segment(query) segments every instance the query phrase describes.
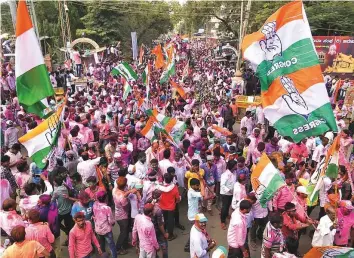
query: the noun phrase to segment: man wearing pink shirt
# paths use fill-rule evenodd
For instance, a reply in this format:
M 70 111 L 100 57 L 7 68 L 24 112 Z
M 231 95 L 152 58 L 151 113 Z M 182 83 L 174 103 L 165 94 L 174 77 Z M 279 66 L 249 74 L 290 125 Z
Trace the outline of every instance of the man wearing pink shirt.
M 144 207 L 144 214 L 139 214 L 135 217 L 133 230 L 132 235 L 132 245 L 135 246 L 137 245 L 137 239 L 139 239 L 139 247 L 140 251 L 139 258 L 155 258 L 158 250 L 159 250 L 159 245 L 157 241 L 154 225 L 151 219 L 153 212 L 154 207 L 152 203 L 147 203 Z
M 354 211 L 353 213 L 354 208 L 351 202 L 351 201 L 346 200 L 340 202 L 339 207 L 337 210 L 338 225 L 336 233 L 334 239 L 334 245 L 346 247 L 347 246 L 353 246 L 354 238 Z
M 285 209 L 285 204 L 288 202 L 292 202 L 294 198 L 295 194 L 295 188 L 293 184 L 295 177 L 294 173 L 290 172 L 285 174 L 285 179 L 286 185 L 281 187 L 275 195 L 273 199 L 273 207 L 275 211 L 283 212 Z
M 247 234 L 247 220 L 246 215 L 250 212 L 252 205 L 248 200 L 241 200 L 239 208 L 232 213 L 227 235 L 227 240 L 229 248 L 228 258 L 233 258 L 242 257 L 246 258 L 250 257 L 248 245 L 246 240 Z
M 112 228 L 115 223 L 115 219 L 112 212 L 111 208 L 105 203 L 107 195 L 105 191 L 101 191 L 96 194 L 97 200 L 93 206 L 93 211 L 94 215 L 93 216 L 95 228 L 96 233 L 102 250 L 105 251 L 105 242 L 107 242 L 109 246 L 111 253 L 112 257 L 115 258 L 117 257 L 117 252 L 113 237 Z
M 305 142 L 306 144 L 306 139 L 304 139 L 304 140 L 297 143 L 295 143 L 291 144 L 288 150 L 288 154 L 289 152 L 291 156 L 291 158 L 295 159 L 296 163 L 298 163 L 305 160 L 309 155 L 308 156 L 308 152 Z
M 74 217 L 75 225 L 71 230 L 69 236 L 69 247 L 68 245 L 69 253 L 69 258 L 90 258 L 93 250 L 92 243 L 96 246 L 99 254 L 102 255 L 102 251 L 100 247 L 99 243 L 92 229 L 91 222 L 89 221 L 85 221 L 85 216 L 83 212 L 77 212 Z
M 25 228 L 26 234 L 26 240 L 35 240 L 39 242 L 50 254 L 50 257 L 55 257 L 55 253 L 53 248 L 52 247 L 53 242 L 54 244 L 55 238 L 49 227 L 47 223 L 40 222 L 40 212 L 36 209 L 31 209 L 27 214 L 28 220 L 30 224 L 29 226 Z
M 24 220 L 23 219 L 16 211 L 16 201 L 11 198 L 7 198 L 9 199 L 5 199 L 2 205 L 2 210 L 0 210 L 0 228 L 5 231 L 8 236 L 12 235 L 11 234 L 11 230 L 15 227 L 20 225 L 21 226 L 25 226 Z

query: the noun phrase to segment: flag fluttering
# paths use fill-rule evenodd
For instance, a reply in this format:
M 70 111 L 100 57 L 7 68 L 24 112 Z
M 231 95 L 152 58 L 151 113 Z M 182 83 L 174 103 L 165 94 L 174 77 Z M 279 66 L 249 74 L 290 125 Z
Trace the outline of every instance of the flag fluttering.
M 136 73 L 130 65 L 126 62 L 122 62 L 117 66 L 113 68 L 111 73 L 114 75 L 118 75 L 122 76 L 127 82 L 136 81 L 138 77 Z
M 19 142 L 26 148 L 29 156 L 36 165 L 40 168 L 44 168 L 48 159 L 54 148 L 57 144 L 60 133 L 61 125 L 62 124 L 65 105 L 65 100 L 58 108 L 56 112 L 46 119 L 36 127 L 23 136 L 19 138 Z
M 18 2 L 16 29 L 15 63 L 16 81 L 16 88 L 18 100 L 27 112 L 35 114 L 41 117 L 44 116 L 43 111 L 48 107 L 46 98 L 52 96 L 55 94 L 49 78 L 47 69 L 43 57 L 32 23 L 30 16 L 27 9 L 26 2 L 22 0 Z
M 283 6 L 270 16 L 259 31 L 246 36 L 242 43 L 243 58 L 249 60 L 261 82 L 262 102 L 266 118 L 271 122 L 281 135 L 291 137 L 296 143 L 308 136 L 319 135 L 327 131 L 337 131 L 337 127 L 324 82 L 318 58 L 313 42 L 310 28 L 303 5 L 301 1 L 294 1 Z
M 225 136 L 229 136 L 232 135 L 232 131 L 231 133 L 227 128 L 220 127 L 216 125 L 212 125 L 212 129 L 213 129 L 218 132 Z
M 263 153 L 260 159 L 251 175 L 251 183 L 257 198 L 264 209 L 267 205 L 267 202 L 271 200 L 280 187 L 284 186 L 285 182 L 278 171 L 269 159 L 265 153 Z
M 186 65 L 183 70 L 182 76 L 182 80 L 183 80 L 189 76 L 189 60 L 188 60 Z
M 325 246 L 321 247 L 314 247 L 302 257 L 306 258 L 347 258 L 354 257 L 354 248 L 345 247 L 333 246 Z
M 129 94 L 132 90 L 130 84 L 127 80 L 123 79 L 123 94 L 122 98 L 124 102 L 127 98 Z
M 159 69 L 164 67 L 165 64 L 163 54 L 161 45 L 160 44 L 156 46 L 155 47 L 155 48 L 150 52 L 156 56 L 155 63 L 155 69 Z
M 309 198 L 311 202 L 317 201 L 319 191 L 323 184 L 323 179 L 325 175 L 331 178 L 337 178 L 338 174 L 339 151 L 340 143 L 340 134 L 334 140 L 327 153 L 325 157 L 318 163 L 315 171 L 311 176 L 309 184 L 307 187 L 309 194 Z
M 168 81 L 170 77 L 174 75 L 175 73 L 175 52 L 174 45 L 172 44 L 168 46 L 168 47 L 166 50 L 167 56 L 167 60 L 164 71 L 162 73 L 160 79 L 160 84 L 162 84 Z
M 173 88 L 177 91 L 180 96 L 184 99 L 186 98 L 186 93 L 182 86 L 181 86 L 177 83 L 172 80 L 170 80 L 170 83 L 172 87 Z

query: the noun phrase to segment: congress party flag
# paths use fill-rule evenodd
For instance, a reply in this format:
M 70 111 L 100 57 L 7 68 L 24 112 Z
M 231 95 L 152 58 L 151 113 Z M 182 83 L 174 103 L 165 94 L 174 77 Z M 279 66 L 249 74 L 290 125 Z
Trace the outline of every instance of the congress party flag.
M 306 137 L 319 135 L 327 131 L 337 131 L 337 127 L 324 82 L 318 58 L 314 46 L 311 32 L 303 5 L 301 1 L 294 1 L 283 6 L 270 16 L 259 31 L 246 36 L 242 43 L 243 57 L 250 62 L 261 83 L 262 104 L 266 118 L 271 122 L 281 135 L 291 137 L 296 143 Z
M 285 185 L 285 182 L 278 171 L 269 159 L 265 153 L 263 153 L 260 159 L 251 175 L 251 183 L 256 195 L 257 199 L 259 199 L 260 204 L 264 209 L 266 206 L 268 201 L 272 199 L 274 195 L 278 190 L 280 188 Z
M 307 258 L 347 258 L 354 257 L 354 249 L 352 248 L 347 247 L 331 246 L 324 246 L 322 247 L 314 247 L 307 253 L 302 257 Z
M 41 123 L 36 127 L 23 136 L 19 138 L 19 142 L 26 148 L 29 156 L 36 165 L 40 168 L 44 168 L 48 159 L 50 158 L 50 155 L 57 144 L 58 138 L 59 136 L 64 113 L 65 101 L 58 107 L 57 111 Z
M 18 2 L 17 14 L 16 31 L 15 58 L 16 88 L 18 100 L 27 112 L 35 114 L 41 117 L 45 116 L 42 111 L 48 108 L 47 97 L 54 96 L 54 91 L 49 78 L 48 73 L 38 41 L 27 8 L 25 1 L 22 0 Z
M 134 81 L 136 81 L 138 77 L 134 70 L 133 69 L 128 63 L 124 61 L 117 66 L 113 68 L 111 73 L 114 75 L 119 75 L 123 77 L 124 77 L 125 80 L 129 82 Z

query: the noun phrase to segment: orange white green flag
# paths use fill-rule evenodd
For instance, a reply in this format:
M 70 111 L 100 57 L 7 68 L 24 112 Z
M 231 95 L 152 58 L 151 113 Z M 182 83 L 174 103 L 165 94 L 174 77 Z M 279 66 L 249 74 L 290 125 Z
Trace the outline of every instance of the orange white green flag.
M 259 199 L 261 206 L 265 208 L 267 206 L 267 202 L 271 200 L 280 187 L 284 186 L 285 182 L 281 176 L 277 168 L 274 166 L 265 153 L 263 153 L 259 161 L 256 166 L 251 175 L 251 183 L 256 195 L 257 199 Z
M 41 123 L 36 127 L 23 136 L 19 138 L 19 142 L 26 148 L 29 156 L 36 165 L 40 168 L 45 168 L 46 162 L 49 158 L 54 148 L 57 144 L 58 138 L 60 134 L 60 131 L 63 118 L 65 105 L 65 101 L 59 105 L 57 111 Z
M 48 106 L 46 97 L 54 96 L 54 91 L 49 78 L 48 73 L 38 41 L 27 8 L 25 1 L 22 0 L 18 2 L 17 14 L 16 31 L 15 60 L 16 86 L 17 95 L 19 103 L 22 105 L 27 112 L 36 114 L 41 117 L 45 115 L 43 112 Z
M 337 131 L 337 127 L 324 82 L 317 54 L 314 46 L 310 28 L 302 1 L 294 1 L 283 6 L 270 16 L 260 30 L 245 37 L 242 43 L 243 57 L 250 62 L 261 83 L 262 104 L 266 118 L 271 122 L 281 135 L 291 137 L 296 143 L 306 137 L 322 134 L 327 131 Z

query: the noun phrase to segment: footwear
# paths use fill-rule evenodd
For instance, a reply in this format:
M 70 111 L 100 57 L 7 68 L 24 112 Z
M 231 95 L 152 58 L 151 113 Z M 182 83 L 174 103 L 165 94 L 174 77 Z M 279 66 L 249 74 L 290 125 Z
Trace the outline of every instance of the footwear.
M 185 227 L 183 225 L 179 224 L 178 224 L 176 225 L 175 226 L 175 227 L 181 229 L 181 230 L 185 230 Z
M 221 223 L 221 229 L 226 230 L 227 228 L 225 223 Z
M 184 247 L 184 252 L 188 252 L 189 254 L 190 250 L 190 247 Z
M 169 241 L 171 241 L 177 238 L 177 236 L 178 235 L 174 234 L 167 239 Z
M 212 210 L 208 210 L 209 215 L 212 216 L 213 216 L 213 211 Z
M 68 246 L 69 239 L 68 241 L 68 239 L 64 242 L 63 246 Z
M 123 249 L 122 249 L 117 252 L 119 256 L 120 255 L 124 255 L 128 254 L 128 251 L 127 251 Z

